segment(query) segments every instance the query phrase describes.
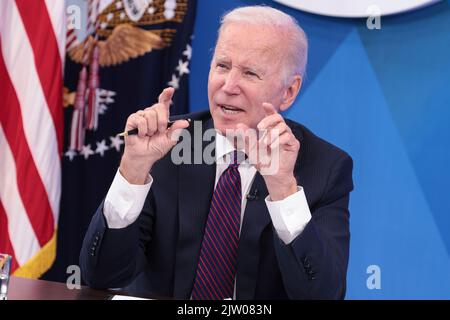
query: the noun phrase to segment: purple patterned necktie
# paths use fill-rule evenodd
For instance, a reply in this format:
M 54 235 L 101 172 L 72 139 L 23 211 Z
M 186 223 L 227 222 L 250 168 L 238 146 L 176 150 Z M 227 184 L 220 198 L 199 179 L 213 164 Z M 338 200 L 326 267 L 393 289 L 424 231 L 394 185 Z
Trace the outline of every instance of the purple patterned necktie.
M 234 282 L 236 270 L 237 252 L 239 237 L 242 192 L 241 187 L 241 178 L 238 170 L 237 151 L 234 151 L 232 162 L 220 177 L 213 194 L 210 210 L 208 216 L 202 243 L 192 294 L 192 299 L 209 300 L 232 298 L 233 294 Z

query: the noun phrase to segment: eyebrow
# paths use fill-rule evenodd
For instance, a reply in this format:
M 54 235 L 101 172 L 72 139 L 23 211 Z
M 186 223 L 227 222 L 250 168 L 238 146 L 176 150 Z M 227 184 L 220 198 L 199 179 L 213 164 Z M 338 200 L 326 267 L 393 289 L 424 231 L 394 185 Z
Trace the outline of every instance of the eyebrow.
M 213 58 L 213 60 L 218 60 L 222 61 L 226 60 L 224 61 L 230 60 L 229 58 L 223 55 L 217 56 L 216 54 Z
M 256 65 L 248 64 L 244 65 L 240 64 L 238 66 L 240 69 L 252 71 L 260 75 L 264 75 L 267 73 Z M 224 55 L 221 55 L 214 57 L 213 61 L 224 62 L 229 62 L 230 60 L 231 59 Z

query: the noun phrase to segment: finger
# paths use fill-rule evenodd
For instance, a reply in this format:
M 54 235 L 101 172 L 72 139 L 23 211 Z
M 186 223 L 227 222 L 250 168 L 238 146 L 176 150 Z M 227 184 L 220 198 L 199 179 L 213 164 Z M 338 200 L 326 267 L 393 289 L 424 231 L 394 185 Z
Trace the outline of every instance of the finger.
M 169 115 L 168 111 L 163 104 L 157 104 L 154 109 L 156 111 L 157 115 L 157 130 L 161 133 L 165 133 L 167 129 L 167 124 L 169 119 Z
M 158 101 L 160 103 L 164 105 L 169 112 L 169 110 L 170 106 L 175 89 L 171 87 L 167 87 L 169 88 L 165 88 L 159 96 Z
M 279 123 L 276 126 L 272 127 L 269 131 L 270 135 L 266 136 L 266 140 L 265 143 L 269 145 L 279 137 L 285 133 L 289 133 L 290 132 L 290 128 L 288 127 L 284 121 Z
M 280 114 L 276 113 L 274 114 L 272 114 L 265 117 L 258 123 L 257 128 L 260 130 L 268 129 L 268 128 L 276 126 L 279 123 L 284 122 L 284 120 L 282 116 Z
M 289 150 L 292 150 L 299 149 L 300 142 L 296 139 L 294 135 L 288 132 L 285 132 L 285 133 L 281 135 L 270 144 L 269 147 L 270 149 L 281 148 Z
M 178 141 L 183 129 L 185 129 L 190 126 L 190 122 L 186 120 L 176 120 L 172 125 L 166 132 L 167 137 L 171 140 L 175 142 Z
M 258 163 L 258 169 L 260 169 L 269 164 L 270 164 L 271 158 L 271 150 L 268 146 L 264 141 L 266 141 L 266 139 L 262 138 L 264 139 L 259 139 L 257 144 L 258 154 L 258 160 L 257 165 Z M 269 134 L 271 133 L 267 132 L 267 136 L 271 135 Z
M 137 115 L 136 116 L 137 125 L 138 131 L 138 135 L 140 138 L 144 138 L 147 134 L 148 130 L 148 125 L 145 116 Z
M 124 132 L 125 131 L 126 131 L 134 129 L 138 127 L 138 120 L 140 116 L 136 113 L 133 113 L 128 117 L 126 123 Z
M 270 115 L 278 113 L 274 106 L 270 103 L 266 102 L 263 102 L 262 105 L 264 110 L 266 114 L 266 115 Z
M 151 136 L 154 135 L 158 128 L 157 126 L 158 124 L 158 114 L 154 108 L 153 108 L 146 110 L 144 113 L 144 118 L 146 119 L 147 123 L 147 135 Z

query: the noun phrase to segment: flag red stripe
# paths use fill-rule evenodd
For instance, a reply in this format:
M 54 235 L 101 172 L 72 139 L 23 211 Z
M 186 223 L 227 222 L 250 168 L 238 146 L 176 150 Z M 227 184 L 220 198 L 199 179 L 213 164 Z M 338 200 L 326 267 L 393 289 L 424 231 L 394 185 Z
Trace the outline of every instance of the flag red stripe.
M 8 227 L 8 223 L 6 214 L 5 210 L 1 201 L 0 202 L 0 247 L 2 251 L 1 253 L 5 253 L 10 255 L 12 256 L 11 273 L 15 271 L 17 269 L 18 265 L 18 264 L 16 260 L 14 250 L 10 241 Z
M 22 201 L 27 212 L 29 219 L 41 246 L 42 246 L 50 240 L 53 234 L 55 225 L 51 207 L 46 191 L 35 164 L 24 132 L 20 106 L 17 96 L 6 68 L 2 54 L 0 54 L 0 93 L 0 101 L 9 107 L 3 109 L 0 113 L 0 123 L 4 130 L 5 135 L 12 152 L 15 162 L 18 187 Z M 0 53 L 2 50 L 0 41 Z
M 59 154 L 62 155 L 63 141 L 63 119 L 62 96 L 62 65 L 61 58 L 59 54 L 58 44 L 44 0 L 36 0 L 32 1 L 22 0 L 16 0 L 17 7 L 19 11 L 33 51 L 35 59 L 36 68 L 49 109 L 53 119 L 57 137 Z
M 73 36 L 70 40 L 68 37 L 67 42 L 68 40 L 66 47 L 66 48 L 70 48 L 72 44 L 76 41 L 76 38 L 74 37 Z

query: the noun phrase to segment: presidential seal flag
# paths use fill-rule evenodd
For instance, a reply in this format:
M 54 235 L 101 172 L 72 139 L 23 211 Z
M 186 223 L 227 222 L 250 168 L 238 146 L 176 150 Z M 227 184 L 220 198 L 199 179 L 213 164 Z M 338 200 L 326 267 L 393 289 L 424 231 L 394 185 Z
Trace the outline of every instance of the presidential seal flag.
M 63 145 L 63 110 L 62 106 L 63 70 L 66 31 L 64 2 L 59 0 L 1 0 L 0 5 L 0 252 L 9 254 L 13 256 L 12 269 L 15 275 L 36 278 L 45 272 L 54 261 L 56 252 L 56 229 L 59 211 L 61 190 L 61 157 Z
M 62 194 L 58 238 L 58 255 L 53 269 L 45 277 L 49 279 L 65 281 L 67 277 L 66 271 L 69 266 L 78 264 L 79 253 L 84 235 L 92 216 L 106 194 L 119 165 L 124 141 L 116 135 L 123 131 L 128 116 L 132 113 L 154 104 L 163 88 L 170 86 L 176 88 L 170 111 L 172 115 L 188 112 L 188 86 L 189 66 L 192 54 L 191 44 L 196 7 L 196 0 L 89 0 L 84 2 L 85 24 L 82 31 L 68 32 L 68 43 L 65 68 L 64 89 L 64 113 L 65 123 L 62 165 Z

